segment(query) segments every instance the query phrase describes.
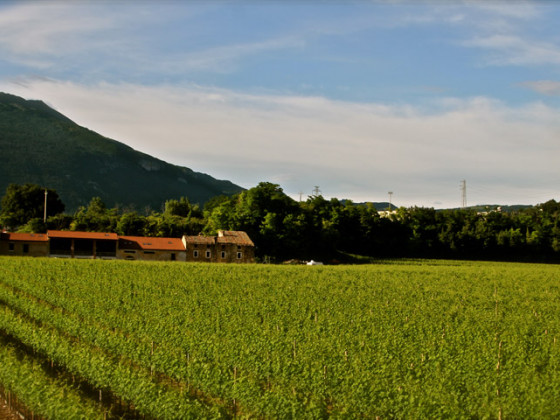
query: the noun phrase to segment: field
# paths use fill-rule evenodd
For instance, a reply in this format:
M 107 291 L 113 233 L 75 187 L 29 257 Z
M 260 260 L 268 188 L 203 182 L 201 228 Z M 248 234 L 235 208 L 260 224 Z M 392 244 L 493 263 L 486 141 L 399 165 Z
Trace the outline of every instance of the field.
M 502 418 L 560 418 L 560 267 L 553 265 L 420 261 L 391 262 L 360 266 L 314 266 L 218 265 L 41 259 L 0 257 L 0 384 L 15 395 L 30 409 L 46 418 L 266 418 Z

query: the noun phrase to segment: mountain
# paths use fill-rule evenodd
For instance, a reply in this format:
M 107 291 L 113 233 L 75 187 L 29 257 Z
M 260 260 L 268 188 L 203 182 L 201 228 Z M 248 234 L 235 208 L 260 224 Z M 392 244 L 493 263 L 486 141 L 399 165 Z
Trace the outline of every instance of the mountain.
M 70 212 L 89 202 L 92 197 L 100 197 L 108 207 L 125 206 L 141 211 L 148 207 L 158 211 L 166 200 L 185 196 L 193 203 L 202 204 L 216 195 L 229 195 L 242 191 L 241 187 L 228 181 L 218 180 L 206 174 L 195 172 L 188 168 L 170 164 L 135 150 L 117 141 L 107 138 L 77 124 L 41 101 L 31 100 L 0 92 L 0 197 L 10 183 L 33 183 L 56 190 Z

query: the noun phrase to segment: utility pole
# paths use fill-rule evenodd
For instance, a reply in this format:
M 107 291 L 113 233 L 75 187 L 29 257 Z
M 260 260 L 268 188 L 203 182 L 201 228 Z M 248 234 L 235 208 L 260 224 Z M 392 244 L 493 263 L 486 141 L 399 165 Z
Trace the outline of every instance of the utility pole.
M 303 192 L 301 190 L 299 193 L 299 201 L 301 204 L 302 200 L 302 196 Z
M 393 210 L 392 209 L 392 198 L 393 192 L 391 191 L 388 192 L 389 198 L 389 211 Z
M 462 200 L 462 208 L 466 208 L 467 204 L 467 191 L 466 180 L 462 180 L 461 182 Z
M 47 198 L 48 192 L 46 188 L 45 187 L 44 196 L 45 194 L 44 207 L 44 223 L 46 223 L 47 213 Z

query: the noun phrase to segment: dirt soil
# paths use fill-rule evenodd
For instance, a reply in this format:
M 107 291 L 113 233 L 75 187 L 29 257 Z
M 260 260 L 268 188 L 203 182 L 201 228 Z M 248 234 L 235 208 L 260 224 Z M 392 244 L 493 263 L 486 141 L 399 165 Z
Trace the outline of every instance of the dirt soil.
M 10 410 L 5 402 L 1 397 L 0 400 L 0 420 L 21 420 L 20 416 L 15 413 L 16 412 Z

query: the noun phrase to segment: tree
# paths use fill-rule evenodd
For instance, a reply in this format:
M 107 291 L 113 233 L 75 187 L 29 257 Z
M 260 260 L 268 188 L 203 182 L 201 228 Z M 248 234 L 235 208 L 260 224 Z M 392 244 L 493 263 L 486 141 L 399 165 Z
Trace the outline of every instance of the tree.
M 27 184 L 21 185 L 15 184 L 11 184 L 6 188 L 6 193 L 1 201 L 0 224 L 6 227 L 14 228 L 24 225 L 33 218 L 42 219 L 44 218 L 45 204 L 45 189 L 36 184 Z M 46 189 L 47 193 L 47 216 L 53 216 L 64 212 L 65 207 L 55 190 L 51 189 Z
M 178 216 L 188 218 L 192 216 L 197 217 L 202 216 L 198 205 L 191 205 L 187 197 L 182 197 L 178 200 L 173 199 L 165 201 L 165 214 L 171 216 Z
M 112 232 L 116 230 L 117 224 L 119 217 L 116 209 L 107 209 L 103 201 L 98 197 L 93 197 L 87 207 L 82 207 L 76 212 L 73 223 L 71 225 L 71 230 L 82 231 Z
M 129 212 L 122 215 L 117 223 L 116 228 L 116 233 L 120 235 L 137 236 L 143 236 L 143 232 L 145 227 L 145 217 L 140 216 L 135 212 Z

